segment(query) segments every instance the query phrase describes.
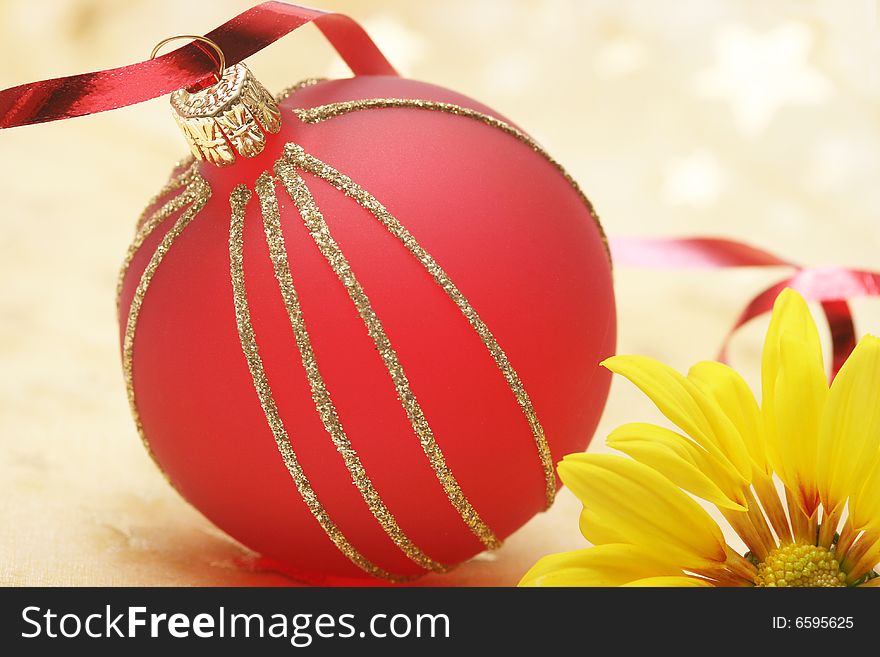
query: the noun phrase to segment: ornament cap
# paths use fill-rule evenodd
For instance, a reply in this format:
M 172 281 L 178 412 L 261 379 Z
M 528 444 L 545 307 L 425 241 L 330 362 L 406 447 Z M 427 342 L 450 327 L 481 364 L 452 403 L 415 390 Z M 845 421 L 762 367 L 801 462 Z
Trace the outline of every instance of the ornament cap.
M 247 158 L 258 156 L 265 147 L 267 133 L 278 133 L 281 127 L 281 115 L 275 100 L 242 62 L 224 69 L 215 84 L 196 91 L 181 89 L 172 93 L 170 100 L 174 117 L 181 129 L 195 158 L 221 167 L 232 165 L 239 156 Z

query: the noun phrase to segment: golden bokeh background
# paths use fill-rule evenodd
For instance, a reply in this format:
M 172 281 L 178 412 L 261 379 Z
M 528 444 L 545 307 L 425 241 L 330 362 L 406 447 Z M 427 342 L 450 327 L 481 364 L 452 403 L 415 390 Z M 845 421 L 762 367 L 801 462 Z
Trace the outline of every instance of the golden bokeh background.
M 400 73 L 461 91 L 493 107 L 532 133 L 583 184 L 612 236 L 725 236 L 744 240 L 798 262 L 880 269 L 880 35 L 877 0 L 552 0 L 312 1 L 311 5 L 343 11 L 361 21 Z M 141 209 L 186 150 L 163 98 L 118 111 L 67 121 L 0 132 L 0 486 L 0 585 L 292 585 L 293 581 L 262 568 L 254 555 L 216 529 L 171 490 L 144 453 L 129 415 L 120 368 L 114 301 L 116 274 Z M 0 87 L 137 62 L 165 35 L 206 32 L 251 5 L 247 0 L 40 0 L 0 0 Z M 654 272 L 618 267 L 619 352 L 652 355 L 681 369 L 714 355 L 727 330 L 750 297 L 785 275 L 785 270 Z M 536 518 L 491 555 L 482 555 L 446 576 L 428 576 L 422 584 L 512 585 L 541 554 L 584 546 L 577 529 L 579 503 L 565 490 L 552 510 Z M 308 26 L 249 59 L 252 69 L 271 91 L 309 76 L 346 76 L 346 70 L 317 31 Z M 616 380 L 592 450 L 601 450 L 608 431 L 621 422 L 658 419 L 657 413 L 628 383 Z M 732 362 L 754 384 L 765 321 L 756 320 L 733 341 Z M 880 332 L 880 302 L 861 299 L 854 304 L 859 332 Z

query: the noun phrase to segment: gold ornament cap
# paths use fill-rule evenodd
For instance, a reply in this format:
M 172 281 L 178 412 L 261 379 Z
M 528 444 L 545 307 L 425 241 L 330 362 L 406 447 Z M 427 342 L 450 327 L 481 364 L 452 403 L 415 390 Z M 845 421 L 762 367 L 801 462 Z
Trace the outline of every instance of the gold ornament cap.
M 281 114 L 273 97 L 242 62 L 224 70 L 217 83 L 201 90 L 192 92 L 183 88 L 173 92 L 170 99 L 174 116 L 186 139 L 196 160 L 204 160 L 218 166 L 228 166 L 234 163 L 238 156 L 250 158 L 262 152 L 266 143 L 266 133 L 278 133 L 281 126 Z
M 239 156 L 247 158 L 258 156 L 265 147 L 267 133 L 278 133 L 281 126 L 281 115 L 274 98 L 242 62 L 227 68 L 225 56 L 221 48 L 209 38 L 195 35 L 176 35 L 163 40 L 156 45 L 151 54 L 152 60 L 163 45 L 171 41 L 184 38 L 192 39 L 196 45 L 207 44 L 217 56 L 204 49 L 217 63 L 216 84 L 197 90 L 181 89 L 172 93 L 170 99 L 174 117 L 181 129 L 195 158 L 221 167 L 233 164 Z

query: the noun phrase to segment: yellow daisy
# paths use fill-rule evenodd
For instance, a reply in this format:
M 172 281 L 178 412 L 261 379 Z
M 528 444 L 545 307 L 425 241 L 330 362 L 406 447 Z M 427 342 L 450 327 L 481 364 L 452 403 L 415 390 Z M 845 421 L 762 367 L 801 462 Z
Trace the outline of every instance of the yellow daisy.
M 641 422 L 620 426 L 607 438 L 608 445 L 626 455 L 572 454 L 559 463 L 560 477 L 583 503 L 579 529 L 595 547 L 544 557 L 522 579 L 520 586 L 880 586 L 874 567 L 880 562 L 880 338 L 864 336 L 829 387 L 826 380 L 818 331 L 803 298 L 787 288 L 775 302 L 762 356 L 762 398 L 760 407 L 744 380 L 732 369 L 718 362 L 699 362 L 684 376 L 651 358 L 615 355 L 602 365 L 632 381 L 681 432 Z M 744 556 L 728 545 L 720 528 L 704 507 L 712 504 L 748 548 Z

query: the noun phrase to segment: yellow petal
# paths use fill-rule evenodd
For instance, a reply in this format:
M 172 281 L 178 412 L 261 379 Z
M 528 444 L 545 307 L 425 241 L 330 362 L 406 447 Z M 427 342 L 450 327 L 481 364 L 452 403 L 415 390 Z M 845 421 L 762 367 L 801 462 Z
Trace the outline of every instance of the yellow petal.
M 628 587 L 712 587 L 712 584 L 705 580 L 693 577 L 681 576 L 660 576 L 656 577 L 646 578 L 627 583 L 621 586 Z
M 742 493 L 727 495 L 705 471 L 696 465 L 700 448 L 675 432 L 658 426 L 641 423 L 631 423 L 619 427 L 610 434 L 607 440 L 608 445 L 653 468 L 665 476 L 676 485 L 687 491 L 720 507 L 746 512 L 745 499 Z M 703 461 L 711 457 L 703 451 Z
M 852 496 L 849 501 L 849 519 L 856 531 L 869 530 L 880 532 L 880 453 L 872 459 L 871 465 L 866 474 L 863 481 L 855 488 Z
M 709 567 L 726 561 L 725 543 L 719 527 L 700 505 L 665 477 L 648 466 L 626 458 L 607 454 L 574 454 L 565 457 L 559 467 L 560 477 L 590 510 L 600 527 L 607 527 L 630 543 L 648 548 L 660 558 L 680 565 L 684 568 L 698 568 Z
M 820 425 L 819 440 L 819 455 L 817 469 L 819 493 L 826 510 L 842 508 L 848 496 L 854 493 L 864 480 L 880 447 L 880 339 L 866 335 L 858 344 L 833 381 Z
M 778 296 L 775 302 L 762 354 L 762 424 L 769 462 L 786 485 L 795 493 L 800 505 L 807 508 L 814 504 L 809 491 L 798 491 L 806 474 L 803 463 L 815 458 L 818 417 L 824 403 L 819 387 L 827 389 L 819 334 L 807 304 L 798 293 L 786 288 Z M 800 364 L 794 363 L 781 385 L 783 336 L 787 336 L 791 357 L 788 361 L 802 359 Z M 805 427 L 809 421 L 816 422 L 816 430 L 808 432 L 807 436 L 792 435 L 790 431 Z M 783 421 L 777 420 L 778 393 L 784 394 Z M 810 418 L 797 418 L 801 409 L 806 411 Z M 811 453 L 802 457 L 796 454 L 805 449 Z M 791 461 L 792 452 L 798 456 L 796 461 Z M 803 378 L 797 379 L 795 368 Z
M 751 479 L 751 459 L 734 425 L 714 401 L 704 394 L 696 384 L 671 368 L 651 358 L 640 356 L 614 356 L 601 363 L 610 370 L 627 378 L 644 392 L 664 415 L 719 460 L 729 461 L 746 482 Z
M 777 374 L 774 391 L 774 408 L 775 430 L 768 445 L 771 464 L 782 480 L 795 496 L 798 504 L 808 518 L 812 516 L 819 503 L 817 480 L 818 442 L 818 429 L 828 393 L 828 388 L 823 371 L 819 366 L 811 349 L 805 341 L 790 333 L 783 333 L 780 337 Z
M 649 577 L 682 575 L 681 569 L 669 563 L 658 559 L 651 551 L 639 546 L 627 544 L 609 544 L 580 550 L 545 556 L 536 563 L 520 581 L 519 586 L 619 586 L 629 582 Z
M 806 303 L 800 295 L 792 289 L 786 288 L 776 297 L 762 353 L 762 389 L 763 393 L 762 412 L 768 404 L 772 406 L 775 385 L 779 364 L 780 337 L 784 334 L 789 334 L 805 342 L 807 355 L 814 365 L 823 368 L 821 345 L 818 332 L 814 321 Z
M 602 518 L 589 508 L 585 506 L 581 511 L 579 518 L 579 526 L 581 533 L 587 541 L 596 546 L 607 544 L 620 543 L 627 543 L 627 538 L 614 530 L 614 528 L 603 523 Z
M 761 432 L 760 410 L 754 395 L 746 382 L 735 370 L 724 364 L 712 361 L 704 361 L 693 366 L 688 373 L 688 378 L 698 384 L 703 391 L 710 396 L 728 417 L 736 428 L 752 459 L 753 464 L 766 474 L 770 474 L 771 469 L 767 461 L 764 438 Z
M 873 543 L 861 557 L 856 562 L 852 564 L 849 570 L 848 581 L 853 582 L 863 577 L 876 569 L 880 563 L 880 536 L 876 535 L 870 536 L 866 533 L 861 540 L 873 540 Z

